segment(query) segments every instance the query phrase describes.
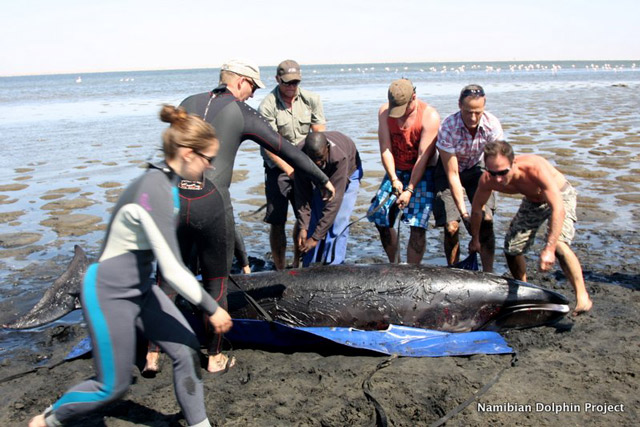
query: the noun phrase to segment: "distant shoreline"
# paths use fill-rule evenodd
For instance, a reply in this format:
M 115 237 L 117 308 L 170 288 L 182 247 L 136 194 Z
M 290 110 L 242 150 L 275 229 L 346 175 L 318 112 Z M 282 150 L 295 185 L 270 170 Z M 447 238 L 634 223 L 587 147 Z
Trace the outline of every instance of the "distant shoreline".
M 430 65 L 445 65 L 454 64 L 458 65 L 467 64 L 481 65 L 490 64 L 586 64 L 605 64 L 616 65 L 620 63 L 629 63 L 638 62 L 640 65 L 640 58 L 636 59 L 601 59 L 579 60 L 566 59 L 560 60 L 499 60 L 493 61 L 489 60 L 483 61 L 416 61 L 376 62 L 338 63 L 328 63 L 304 64 L 305 68 L 333 66 L 354 66 L 356 67 L 365 65 L 372 66 L 407 65 L 417 64 Z M 38 73 L 21 73 L 0 75 L 0 78 L 51 76 L 76 76 L 99 74 L 135 73 L 159 71 L 160 72 L 173 72 L 208 70 L 219 70 L 219 67 L 187 67 L 183 68 L 155 68 L 112 70 L 108 70 L 98 71 L 94 70 L 74 71 L 61 71 Z M 259 64 L 264 70 L 275 69 L 276 64 L 267 65 Z

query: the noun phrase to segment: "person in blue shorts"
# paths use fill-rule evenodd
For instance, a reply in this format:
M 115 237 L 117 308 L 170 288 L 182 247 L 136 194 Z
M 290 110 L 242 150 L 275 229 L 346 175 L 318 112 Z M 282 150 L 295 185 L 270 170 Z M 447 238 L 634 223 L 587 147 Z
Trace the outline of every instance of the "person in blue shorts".
M 29 427 L 59 426 L 118 399 L 124 395 L 132 381 L 131 370 L 135 358 L 136 330 L 160 346 L 173 360 L 175 393 L 188 426 L 210 427 L 205 409 L 198 340 L 183 315 L 158 286 L 154 286 L 151 277 L 156 259 L 165 280 L 186 299 L 206 313 L 210 324 L 220 334 L 232 328 L 231 317 L 202 287 L 181 259 L 176 230 L 178 212 L 180 208 L 177 184 L 180 179 L 197 179 L 209 168 L 218 151 L 218 141 L 213 127 L 199 118 L 171 106 L 163 106 L 160 120 L 172 124 L 163 134 L 164 162 L 150 165 L 147 172 L 128 186 L 115 206 L 97 262 L 88 267 L 81 289 L 82 308 L 91 339 L 96 377 L 79 384 L 69 390 L 42 414 L 31 419 Z
M 375 224 L 379 232 L 382 244 L 390 262 L 395 262 L 398 249 L 398 237 L 393 225 L 398 214 L 403 213 L 403 221 L 411 227 L 407 253 L 407 263 L 421 264 L 426 246 L 426 231 L 434 197 L 433 167 L 437 159 L 435 144 L 440 122 L 440 118 L 435 108 L 418 99 L 413 84 L 407 79 L 400 79 L 391 83 L 388 92 L 388 102 L 380 108 L 378 116 L 378 134 L 382 163 L 386 174 L 369 210 L 368 220 Z

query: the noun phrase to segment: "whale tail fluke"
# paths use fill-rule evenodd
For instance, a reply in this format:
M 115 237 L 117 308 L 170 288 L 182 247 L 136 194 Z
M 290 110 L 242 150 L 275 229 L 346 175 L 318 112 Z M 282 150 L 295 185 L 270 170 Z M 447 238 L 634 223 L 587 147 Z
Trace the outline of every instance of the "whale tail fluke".
M 74 245 L 74 256 L 66 270 L 59 278 L 54 281 L 53 285 L 46 290 L 43 296 L 37 304 L 27 313 L 11 323 L 3 325 L 4 328 L 11 329 L 26 329 L 38 327 L 46 324 L 58 319 L 80 307 L 79 295 L 82 281 L 86 270 L 88 266 L 88 260 L 85 252 L 80 246 Z

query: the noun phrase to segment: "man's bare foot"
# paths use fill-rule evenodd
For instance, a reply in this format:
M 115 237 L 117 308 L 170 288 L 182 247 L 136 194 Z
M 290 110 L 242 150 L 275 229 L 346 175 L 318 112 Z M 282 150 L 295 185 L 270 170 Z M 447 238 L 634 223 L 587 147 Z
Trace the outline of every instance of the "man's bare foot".
M 587 298 L 586 302 L 582 302 L 578 304 L 576 304 L 576 306 L 572 313 L 572 316 L 578 316 L 589 311 L 592 307 L 593 303 L 591 299 Z
M 236 361 L 235 357 L 229 357 L 221 353 L 217 354 L 218 355 L 209 356 L 208 360 L 208 364 L 207 371 L 214 374 L 219 374 L 227 372 L 231 368 L 235 365 Z
M 36 416 L 31 419 L 28 425 L 28 427 L 46 427 L 45 417 L 44 414 L 41 414 Z
M 160 357 L 160 352 L 152 351 L 148 351 L 146 358 L 146 364 L 141 374 L 144 378 L 153 378 L 156 374 L 160 372 L 161 368 Z

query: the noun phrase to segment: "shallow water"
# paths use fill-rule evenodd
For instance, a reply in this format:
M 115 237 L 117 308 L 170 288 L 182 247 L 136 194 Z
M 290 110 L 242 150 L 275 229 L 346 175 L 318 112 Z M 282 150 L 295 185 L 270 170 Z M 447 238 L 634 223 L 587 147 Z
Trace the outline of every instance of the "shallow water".
M 601 63 L 564 63 L 528 64 L 489 63 L 477 64 L 388 64 L 305 66 L 303 86 L 322 95 L 329 130 L 339 130 L 355 139 L 364 163 L 365 175 L 353 218 L 363 215 L 382 175 L 377 138 L 377 110 L 386 97 L 388 82 L 403 76 L 413 80 L 419 97 L 436 107 L 443 119 L 457 110 L 457 95 L 462 86 L 471 82 L 483 84 L 488 95 L 487 110 L 498 116 L 504 125 L 506 138 L 514 143 L 517 153 L 541 153 L 564 172 L 579 192 L 579 220 L 576 242 L 594 242 L 603 230 L 637 230 L 639 221 L 640 121 L 637 114 L 640 96 L 640 70 L 633 62 Z M 15 233 L 31 233 L 27 244 L 11 247 L 2 242 L 0 253 L 0 297 L 7 297 L 7 291 L 24 277 L 24 270 L 49 259 L 71 257 L 73 244 L 79 244 L 94 254 L 98 249 L 111 208 L 121 190 L 142 171 L 142 163 L 157 156 L 163 124 L 156 117 L 162 103 L 179 103 L 185 96 L 213 88 L 218 70 L 83 74 L 80 85 L 72 75 L 0 78 L 0 146 L 4 152 L 0 160 L 0 241 Z M 268 259 L 268 227 L 262 221 L 262 214 L 249 215 L 264 202 L 262 162 L 255 142 L 244 143 L 235 162 L 236 178 L 231 189 L 236 216 L 250 256 Z M 348 262 L 385 261 L 375 229 L 364 220 L 353 227 Z M 495 222 L 499 243 L 520 200 L 501 196 Z M 441 230 L 429 229 L 425 263 L 443 265 Z M 21 286 L 43 286 L 36 277 L 27 277 Z M 262 90 L 248 103 L 256 108 L 267 91 Z M 274 67 L 263 68 L 264 80 L 270 82 Z M 506 271 L 503 260 L 497 257 L 497 272 Z M 408 229 L 401 229 L 401 241 L 406 242 Z M 624 248 L 609 248 L 611 255 Z

